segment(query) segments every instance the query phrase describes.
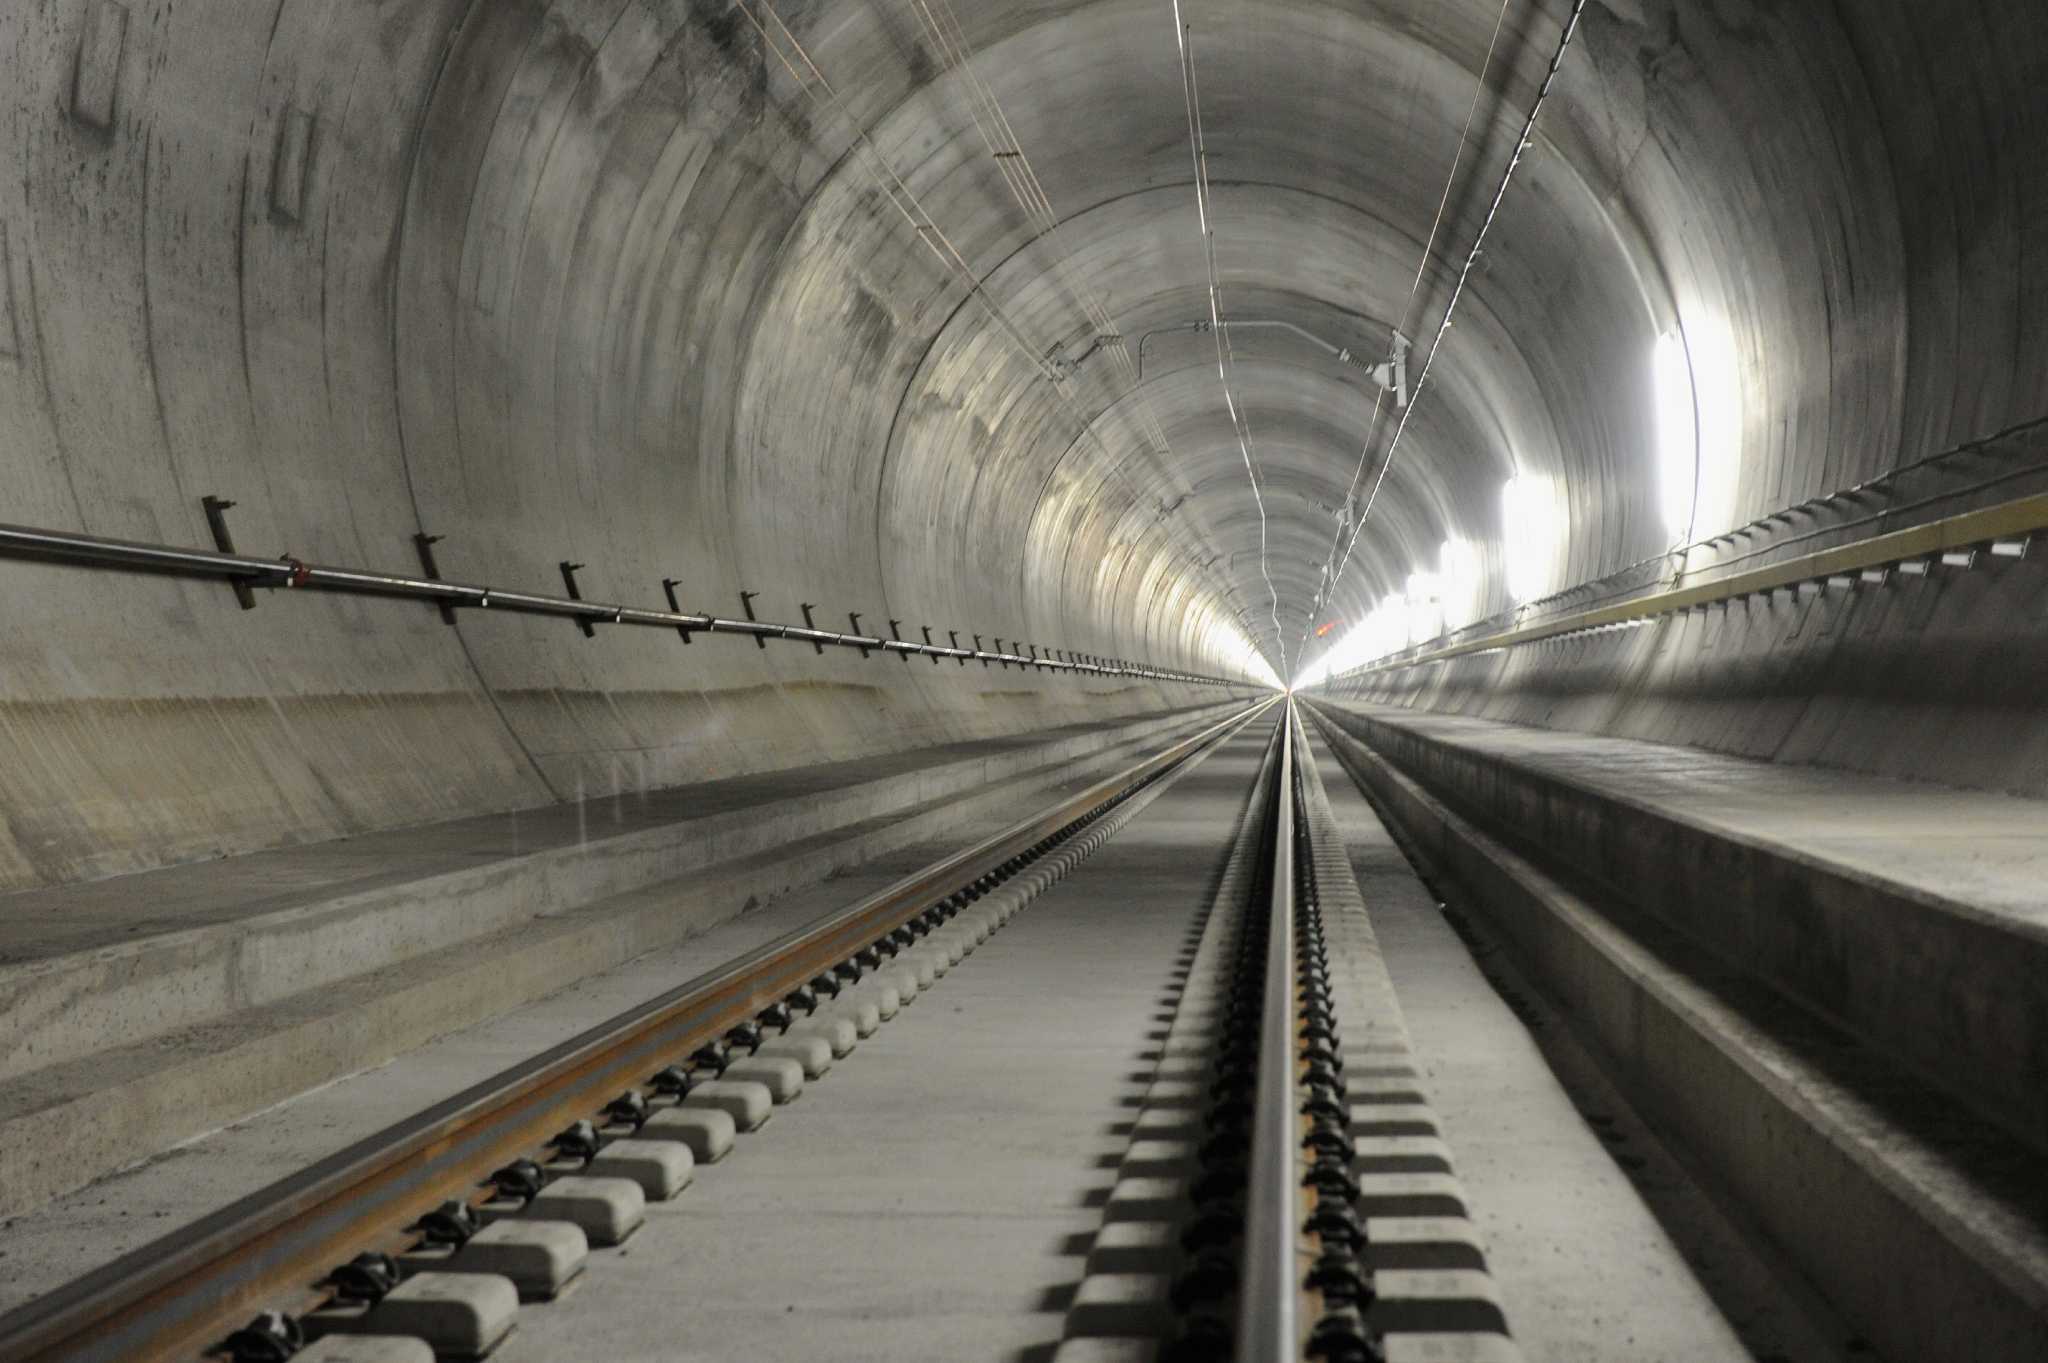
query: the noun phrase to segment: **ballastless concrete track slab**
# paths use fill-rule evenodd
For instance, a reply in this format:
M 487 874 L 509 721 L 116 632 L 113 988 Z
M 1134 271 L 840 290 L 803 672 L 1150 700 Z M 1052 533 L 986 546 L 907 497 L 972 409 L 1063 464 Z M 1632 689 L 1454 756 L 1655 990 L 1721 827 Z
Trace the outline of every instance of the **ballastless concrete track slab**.
M 1413 723 L 1353 707 L 1328 712 L 1324 733 L 1456 898 L 1513 956 L 1618 1085 L 1716 1190 L 1882 1353 L 1904 1359 L 2032 1358 L 2048 1341 L 2048 1222 L 2037 1146 L 2024 1137 L 2035 1092 L 1985 1079 L 2031 1066 L 2039 1033 L 2038 980 L 2025 969 L 2033 944 L 2024 920 L 1924 895 L 1799 850 L 1797 809 L 1767 838 L 1720 833 L 1683 798 L 1626 800 L 1611 772 L 1522 757 L 1609 746 L 1482 725 Z M 1934 1020 L 1935 1034 L 1893 1044 L 1907 1013 Z M 1893 1265 L 1913 1262 L 1915 1290 L 1895 1291 Z M 1669 753 L 1648 758 L 1651 765 L 1723 760 Z M 1869 1011 L 1876 993 L 1896 1000 L 1894 1016 Z M 1883 982 L 1883 989 L 1841 989 L 1852 978 Z M 1992 977 L 2018 980 L 2013 989 L 1987 989 Z M 1763 789 L 1783 784 L 1766 771 L 1756 778 Z
M 1397 982 L 1421 1069 L 1468 1186 L 1523 1347 L 1530 1358 L 1705 1360 L 1782 1356 L 1802 1360 L 1849 1359 L 1847 1331 L 1819 1328 L 1812 1307 L 1722 1216 L 1581 1053 L 1559 1056 L 1559 1025 L 1501 975 L 1497 950 L 1461 938 L 1445 907 L 1413 871 L 1384 825 L 1319 735 L 1310 740 L 1390 972 Z
M 1260 721 L 1175 779 L 1116 836 L 823 1077 L 674 1202 L 650 1205 L 650 1224 L 619 1249 L 597 1250 L 585 1279 L 560 1303 L 527 1309 L 499 1358 L 725 1359 L 754 1353 L 785 1357 L 1046 1359 L 1073 1324 L 1072 1307 L 1107 1219 L 1131 1214 L 1116 1171 L 1146 1134 L 1132 1125 L 1161 1071 L 1163 1027 L 1187 968 L 1189 933 L 1203 931 L 1239 837 L 1271 725 Z M 1410 1006 L 1422 1087 L 1436 1099 L 1510 1314 L 1530 1303 L 1519 1338 L 1528 1358 L 1711 1360 L 1743 1354 L 1708 1295 L 1553 1081 L 1518 1026 L 1441 940 L 1418 949 L 1413 918 L 1429 896 L 1387 853 L 1376 824 L 1321 749 L 1314 749 L 1401 996 Z M 673 949 L 221 1133 L 9 1230 L 18 1283 L 51 1285 L 110 1250 L 362 1132 L 391 1114 L 569 1032 L 662 979 L 688 973 L 886 879 L 929 853 L 910 848 Z M 1488 1095 L 1521 1095 L 1512 1132 L 1488 1120 Z
M 1105 1169 L 1127 1146 L 1135 1077 L 1146 1072 L 1159 995 L 1169 986 L 1187 932 L 1208 905 L 1271 726 L 1260 722 L 1190 771 L 1105 846 L 809 1090 L 726 1166 L 703 1172 L 698 1189 L 657 1214 L 620 1264 L 603 1264 L 563 1311 L 534 1314 L 502 1356 L 509 1363 L 589 1356 L 651 1361 L 683 1358 L 1006 1359 L 1043 1355 L 1057 1339 L 1112 1177 Z
M 213 1210 L 269 1178 L 280 1177 L 410 1114 L 433 1099 L 482 1080 L 516 1059 L 558 1043 L 614 1013 L 811 921 L 985 835 L 1012 819 L 1019 794 L 1047 801 L 1083 788 L 1091 779 L 1085 766 L 1049 772 L 1043 786 L 1004 781 L 1000 799 L 961 802 L 946 831 L 867 856 L 754 908 L 735 905 L 733 913 L 677 942 L 581 980 L 531 1003 L 492 1015 L 373 1066 L 344 1071 L 308 1093 L 295 1089 L 274 1106 L 166 1150 L 152 1148 L 140 1164 L 0 1224 L 0 1256 L 10 1267 L 0 1278 L 0 1310 L 11 1307 L 155 1236 L 169 1225 Z

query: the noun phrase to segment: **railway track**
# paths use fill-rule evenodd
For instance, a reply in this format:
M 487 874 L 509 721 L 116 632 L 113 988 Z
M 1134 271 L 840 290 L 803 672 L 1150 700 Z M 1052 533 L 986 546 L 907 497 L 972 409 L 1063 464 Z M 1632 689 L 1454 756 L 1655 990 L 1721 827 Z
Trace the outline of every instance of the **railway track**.
M 1497 1363 L 1519 1360 L 1464 1192 L 1419 1079 L 1401 1015 L 1299 721 L 1290 705 L 1275 728 L 1246 821 L 1190 964 L 1108 1204 L 1152 1212 L 1107 1220 L 1091 1249 L 1058 1363 L 1302 1359 L 1347 1363 L 1436 1359 Z
M 558 1037 L 558 1044 L 0 1317 L 0 1359 L 224 1359 L 230 1363 L 414 1363 L 488 1355 L 497 1363 L 814 1357 L 1078 1363 L 1615 1361 L 1932 1357 L 1873 1349 L 1694 1159 L 1726 1126 L 1661 1127 L 1643 1100 L 1679 1073 L 1626 1073 L 1573 1013 L 1601 995 L 1550 995 L 1532 974 L 1549 920 L 1517 905 L 1521 885 L 1642 973 L 1648 1000 L 1689 997 L 1674 970 L 1601 925 L 1641 926 L 1624 904 L 1586 905 L 1524 865 L 1465 831 L 1313 706 L 1257 705 L 1002 828 L 976 824 L 971 845 L 906 847 L 857 872 L 866 894 L 829 880 L 604 980 L 601 1008 L 555 1002 L 545 1028 L 516 1016 L 424 1048 L 416 1071 L 350 1078 L 378 1113 L 343 1126 L 355 1134 Z M 210 1171 L 227 1155 L 280 1158 L 260 1128 L 220 1136 Z M 27 1234 L 0 1231 L 0 1272 L 22 1265 L 62 1212 Z M 44 1282 L 88 1264 L 94 1211 Z M 138 1216 L 150 1216 L 150 1178 L 100 1196 Z M 588 1021 L 669 981 L 683 983 L 591 1028 Z M 1967 1357 L 2033 1357 L 1999 1346 Z
M 1150 787 L 1244 723 L 1242 715 L 1213 727 L 838 912 L 683 985 L 0 1319 L 0 1356 L 11 1360 L 219 1358 L 332 1358 L 475 1357 L 491 1352 L 515 1326 L 519 1299 L 551 1296 L 579 1274 L 589 1247 L 629 1237 L 649 1200 L 677 1193 L 697 1163 L 714 1161 L 822 1072 L 1113 832 Z
M 310 1363 L 493 1358 L 1002 1357 L 1032 1363 L 1312 1359 L 1507 1363 L 1522 1357 L 1482 1234 L 1388 972 L 1303 716 L 1287 701 L 1248 710 L 1016 823 L 740 956 L 1 1318 L 0 1359 L 297 1359 Z

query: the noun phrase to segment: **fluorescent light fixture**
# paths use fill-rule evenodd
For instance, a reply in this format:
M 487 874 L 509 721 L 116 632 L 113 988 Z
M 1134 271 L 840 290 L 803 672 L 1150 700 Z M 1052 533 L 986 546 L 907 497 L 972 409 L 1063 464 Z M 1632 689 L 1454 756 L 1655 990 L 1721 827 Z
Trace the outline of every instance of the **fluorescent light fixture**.
M 1397 591 L 1388 596 L 1306 670 L 1296 684 L 1297 689 L 1312 686 L 1334 675 L 1405 649 L 1411 641 L 1412 615 L 1409 597 Z
M 1484 580 L 1481 559 L 1476 547 L 1468 541 L 1453 536 L 1442 543 L 1439 558 L 1439 573 L 1442 629 L 1458 629 L 1478 618 L 1483 597 Z
M 1675 539 L 1686 539 L 1694 524 L 1701 471 L 1699 457 L 1699 425 L 1692 371 L 1683 342 L 1675 332 L 1659 335 L 1652 354 L 1658 455 L 1657 466 L 1659 497 L 1665 529 Z
M 1564 537 L 1559 502 L 1552 479 L 1532 474 L 1519 474 L 1502 484 L 1502 537 L 1504 566 L 1509 595 L 1517 604 L 1542 596 L 1553 588 L 1555 563 Z
M 1658 502 L 1666 530 L 1673 540 L 1698 540 L 1726 529 L 1737 513 L 1739 463 L 1745 429 L 1741 369 L 1733 334 L 1725 321 L 1710 310 L 1692 307 L 1686 313 L 1682 330 L 1662 334 L 1655 343 L 1652 368 L 1657 424 Z
M 1407 579 L 1406 597 L 1408 608 L 1407 642 L 1411 644 L 1435 638 L 1442 630 L 1441 582 L 1437 574 L 1429 572 L 1414 572 Z

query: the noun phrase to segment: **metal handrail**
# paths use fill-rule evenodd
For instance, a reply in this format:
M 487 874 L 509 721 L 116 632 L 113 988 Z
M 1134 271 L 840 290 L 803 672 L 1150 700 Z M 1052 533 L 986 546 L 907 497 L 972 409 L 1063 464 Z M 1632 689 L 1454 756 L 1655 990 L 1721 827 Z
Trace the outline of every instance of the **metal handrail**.
M 1325 680 L 1323 687 L 1351 678 L 1416 667 L 1475 653 L 1506 648 L 1603 627 L 1648 620 L 1653 617 L 1814 584 L 1853 588 L 1866 574 L 1984 545 L 2017 541 L 2048 530 L 2048 494 L 2035 494 L 1773 563 L 1709 581 L 1646 595 L 1348 670 Z
M 1681 543 L 1621 566 L 1596 578 L 1583 580 L 1448 632 L 1451 636 L 1490 627 L 1496 619 L 1525 617 L 1559 607 L 1571 599 L 1591 597 L 1599 604 L 1641 591 L 1650 583 L 1628 579 L 1677 562 L 1682 576 L 1693 552 L 1745 539 L 1780 525 L 1815 516 L 1823 508 L 1862 504 L 1866 498 L 1877 496 L 1907 476 L 1967 455 L 1986 455 L 2008 441 L 2048 430 L 2048 416 L 2033 418 L 1899 464 L 1860 482 L 1783 507 L 1711 535 Z M 1944 502 L 1970 496 L 2011 481 L 2048 474 L 2048 464 L 2037 462 L 1954 487 L 1944 488 L 1908 503 L 1894 502 L 1851 519 L 1772 540 L 1693 571 L 1715 574 L 1735 564 L 1819 537 L 1837 534 Z M 1381 666 L 1406 666 L 1405 649 L 1334 675 L 1331 680 Z
M 1274 797 L 1270 935 L 1268 939 L 1259 1032 L 1256 1102 L 1247 1193 L 1247 1207 L 1236 1355 L 1243 1363 L 1292 1363 L 1301 1356 L 1299 1237 L 1301 1222 L 1297 1080 L 1294 924 L 1293 750 L 1296 715 L 1292 699 L 1285 703 L 1278 738 L 1280 749 Z
M 604 624 L 676 629 L 686 633 L 725 633 L 871 651 L 1037 668 L 1049 671 L 1249 688 L 1256 683 L 1108 660 L 1097 662 L 946 645 L 820 629 L 812 626 L 638 607 L 563 596 L 515 591 L 433 577 L 309 563 L 288 555 L 272 559 L 165 544 L 107 538 L 73 531 L 0 524 L 0 556 L 79 566 L 224 581 L 241 588 L 294 589 L 420 601 L 447 609 L 464 608 L 566 618 L 587 627 Z

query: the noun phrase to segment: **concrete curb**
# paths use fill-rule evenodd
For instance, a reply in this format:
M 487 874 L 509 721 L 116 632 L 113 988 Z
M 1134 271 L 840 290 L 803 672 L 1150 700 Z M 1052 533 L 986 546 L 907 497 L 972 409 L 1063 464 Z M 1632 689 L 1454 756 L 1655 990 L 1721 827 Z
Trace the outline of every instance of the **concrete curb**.
M 1688 1147 L 1887 1356 L 1954 1363 L 2048 1356 L 2048 1232 L 2025 1212 L 2026 1182 L 2039 1167 L 2023 1150 L 1982 1130 L 1931 1093 L 1914 1100 L 1909 1082 L 1867 1050 L 1716 963 L 1652 920 L 1614 921 L 1465 820 L 1354 737 L 1325 723 L 1325 733 L 1347 770 L 1387 809 L 1421 853 L 1452 879 L 1508 940 L 1579 1030 L 1602 1052 L 1659 1124 Z
M 1642 904 L 1757 977 L 1856 1032 L 2037 1149 L 2048 1153 L 2048 940 L 2034 924 L 1987 912 L 1839 863 L 1559 778 L 1554 774 L 1354 710 L 1329 707 L 1318 713 L 1414 777 L 1467 816 L 1632 899 L 1635 887 L 1656 887 Z

